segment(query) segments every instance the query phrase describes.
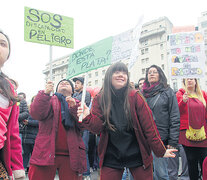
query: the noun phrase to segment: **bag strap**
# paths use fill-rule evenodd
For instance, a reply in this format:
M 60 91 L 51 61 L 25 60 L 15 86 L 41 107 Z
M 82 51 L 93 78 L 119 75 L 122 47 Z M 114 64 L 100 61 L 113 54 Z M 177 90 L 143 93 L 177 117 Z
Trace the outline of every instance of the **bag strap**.
M 153 110 L 160 96 L 160 92 L 157 97 L 158 98 L 156 98 L 151 110 Z

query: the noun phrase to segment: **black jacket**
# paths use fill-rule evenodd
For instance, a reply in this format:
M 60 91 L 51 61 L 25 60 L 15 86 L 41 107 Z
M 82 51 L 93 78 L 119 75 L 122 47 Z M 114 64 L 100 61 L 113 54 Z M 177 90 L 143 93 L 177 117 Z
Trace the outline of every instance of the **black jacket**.
M 21 134 L 22 132 L 24 127 L 23 120 L 27 119 L 29 116 L 29 112 L 28 108 L 27 103 L 25 100 L 21 100 L 20 102 L 19 109 L 19 119 L 18 117 L 19 125 L 19 130 Z
M 22 133 L 22 143 L 25 144 L 35 144 L 35 140 L 37 135 L 39 126 L 38 121 L 38 120 L 31 119 L 33 118 L 29 115 L 29 118 L 26 120 L 28 120 L 28 124 L 26 125 L 25 126 Z
M 178 106 L 177 99 L 174 92 L 173 91 L 170 87 L 163 89 L 160 91 L 160 97 L 158 99 L 157 98 L 159 96 L 159 94 L 156 95 L 152 97 L 146 98 L 147 102 L 153 113 L 153 116 L 158 130 L 162 140 L 163 141 L 165 145 L 170 145 L 174 147 L 176 147 L 178 143 L 179 136 L 180 118 L 179 108 Z M 157 99 L 155 106 L 154 104 Z

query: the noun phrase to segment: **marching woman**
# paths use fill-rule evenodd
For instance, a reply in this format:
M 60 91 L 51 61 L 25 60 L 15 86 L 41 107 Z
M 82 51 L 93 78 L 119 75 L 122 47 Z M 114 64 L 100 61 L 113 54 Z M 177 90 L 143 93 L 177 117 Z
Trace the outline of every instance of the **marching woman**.
M 91 113 L 86 105 L 85 105 L 83 110 L 80 106 L 78 109 L 77 114 L 79 117 L 83 112 L 83 120 L 80 125 L 92 132 L 96 134 L 100 134 L 100 140 L 98 148 L 101 171 L 101 180 L 121 180 L 124 169 L 124 167 L 129 168 L 135 180 L 142 179 L 149 180 L 153 180 L 153 172 L 151 149 L 158 157 L 175 157 L 174 153 L 175 149 L 168 149 L 167 151 L 161 140 L 152 116 L 151 111 L 142 95 L 138 91 L 130 89 L 128 70 L 125 64 L 119 62 L 110 66 L 106 73 L 103 86 L 99 94 L 94 98 L 91 110 Z
M 206 123 L 207 117 L 206 108 L 207 96 L 206 92 L 202 91 L 200 88 L 198 80 L 194 78 L 183 79 L 183 87 L 176 94 L 180 111 L 180 130 L 179 143 L 183 145 L 186 154 L 188 165 L 189 175 L 191 180 L 199 180 L 199 171 L 198 162 L 200 166 L 202 170 L 202 165 L 204 160 L 207 155 L 207 144 L 206 133 L 207 127 Z
M 18 119 L 19 109 L 16 103 L 18 99 L 13 86 L 9 80 L 9 79 L 1 70 L 4 64 L 8 60 L 10 53 L 10 43 L 8 37 L 0 30 L 0 179 L 23 179 L 25 176 L 22 157 L 22 152 L 21 141 L 19 135 L 19 128 Z

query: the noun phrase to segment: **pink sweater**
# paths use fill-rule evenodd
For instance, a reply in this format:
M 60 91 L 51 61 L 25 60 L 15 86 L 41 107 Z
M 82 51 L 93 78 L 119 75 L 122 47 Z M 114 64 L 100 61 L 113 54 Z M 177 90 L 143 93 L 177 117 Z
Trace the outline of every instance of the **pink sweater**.
M 19 136 L 19 129 L 18 118 L 19 112 L 19 108 L 16 104 L 14 105 L 9 107 L 4 109 L 5 108 L 0 108 L 0 148 L 2 151 L 3 156 L 3 160 L 5 164 L 5 166 L 11 179 L 16 178 L 26 177 L 25 176 L 24 168 L 23 166 L 22 151 L 21 140 Z M 13 86 L 11 85 L 14 94 Z

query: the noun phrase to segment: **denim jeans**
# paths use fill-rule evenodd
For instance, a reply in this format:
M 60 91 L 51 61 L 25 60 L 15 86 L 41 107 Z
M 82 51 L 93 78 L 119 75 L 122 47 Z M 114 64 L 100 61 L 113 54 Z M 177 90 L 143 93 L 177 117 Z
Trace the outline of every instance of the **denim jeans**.
M 154 153 L 152 153 L 153 155 L 153 168 L 154 170 L 153 175 L 153 179 L 156 180 L 169 180 L 168 169 L 168 158 L 160 158 L 156 157 Z
M 85 176 L 89 176 L 90 174 L 90 167 L 88 155 L 88 149 L 89 135 L 89 131 L 88 130 L 84 130 L 83 132 L 83 136 L 82 137 L 86 150 L 85 152 L 86 152 L 87 167 L 87 171 L 82 174 Z
M 182 169 L 179 176 L 180 176 L 180 180 L 190 180 L 188 172 L 188 168 L 187 159 L 185 153 L 185 152 L 182 145 L 180 144 L 178 144 L 178 149 L 177 147 L 178 151 L 173 153 L 177 154 L 175 158 L 169 158 L 168 163 L 168 171 L 170 180 L 177 180 L 178 178 L 178 173 L 180 164 L 179 157 L 181 158 L 181 165 Z

